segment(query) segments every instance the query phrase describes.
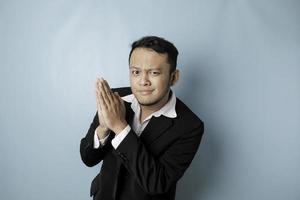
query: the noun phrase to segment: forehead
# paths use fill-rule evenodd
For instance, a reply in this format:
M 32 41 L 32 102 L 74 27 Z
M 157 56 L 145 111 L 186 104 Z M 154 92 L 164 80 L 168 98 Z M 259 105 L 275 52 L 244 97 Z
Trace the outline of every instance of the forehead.
M 147 67 L 157 67 L 164 68 L 169 65 L 168 60 L 168 56 L 166 53 L 162 54 L 158 53 L 151 49 L 143 48 L 137 48 L 133 50 L 133 51 L 130 58 L 130 67 L 144 68 Z

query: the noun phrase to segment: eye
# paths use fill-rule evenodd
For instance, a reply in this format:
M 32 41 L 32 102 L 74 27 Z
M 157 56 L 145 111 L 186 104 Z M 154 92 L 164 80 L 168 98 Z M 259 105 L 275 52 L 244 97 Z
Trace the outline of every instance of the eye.
M 137 70 L 132 70 L 131 73 L 135 76 L 137 76 L 139 73 L 139 71 Z
M 151 75 L 157 76 L 161 73 L 158 71 L 151 71 L 151 73 L 150 71 Z

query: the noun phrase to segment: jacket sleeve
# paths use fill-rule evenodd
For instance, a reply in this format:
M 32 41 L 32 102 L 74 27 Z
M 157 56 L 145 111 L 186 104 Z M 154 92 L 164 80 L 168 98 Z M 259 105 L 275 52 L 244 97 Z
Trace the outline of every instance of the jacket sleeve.
M 82 161 L 88 166 L 91 167 L 97 165 L 104 157 L 108 150 L 111 137 L 112 134 L 110 133 L 109 137 L 106 142 L 105 145 L 97 149 L 96 150 L 93 146 L 94 140 L 94 134 L 95 130 L 99 125 L 98 114 L 96 111 L 96 114 L 93 120 L 85 137 L 81 139 L 80 146 L 80 153 Z
M 113 152 L 119 157 L 126 168 L 135 178 L 137 182 L 144 190 L 146 192 L 151 195 L 167 192 L 170 187 L 180 179 L 192 161 L 197 151 L 203 134 L 204 128 L 203 121 L 196 126 L 196 127 L 185 133 L 170 146 L 168 148 L 163 154 L 158 157 L 155 157 L 149 152 L 140 139 L 132 130 L 129 133 L 120 144 Z

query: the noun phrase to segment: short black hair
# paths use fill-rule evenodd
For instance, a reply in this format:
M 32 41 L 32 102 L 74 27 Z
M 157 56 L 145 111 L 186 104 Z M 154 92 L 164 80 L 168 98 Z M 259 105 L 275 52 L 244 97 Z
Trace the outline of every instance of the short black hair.
M 151 49 L 158 53 L 163 53 L 161 54 L 167 53 L 168 61 L 168 62 L 170 65 L 170 73 L 174 72 L 176 70 L 177 62 L 178 51 L 174 44 L 168 41 L 161 37 L 155 36 L 145 36 L 140 39 L 132 43 L 128 61 L 130 62 L 131 55 L 134 49 L 139 48 L 146 48 Z

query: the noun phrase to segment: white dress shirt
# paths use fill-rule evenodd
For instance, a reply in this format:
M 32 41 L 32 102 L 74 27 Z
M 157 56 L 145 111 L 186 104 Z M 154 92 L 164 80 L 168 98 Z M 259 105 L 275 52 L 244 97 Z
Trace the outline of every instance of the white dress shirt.
M 170 118 L 174 118 L 177 116 L 175 108 L 176 102 L 176 97 L 174 91 L 172 91 L 172 95 L 168 102 L 159 110 L 155 112 L 150 115 L 140 123 L 140 106 L 137 100 L 133 94 L 132 94 L 122 97 L 123 100 L 127 102 L 131 103 L 131 107 L 135 114 L 134 113 L 134 118 L 131 126 L 127 125 L 122 131 L 113 138 L 111 142 L 113 147 L 116 149 L 118 146 L 123 140 L 125 138 L 132 128 L 137 135 L 138 136 L 140 136 L 142 132 L 145 128 L 149 122 L 152 116 L 158 117 L 162 115 L 163 115 Z M 101 146 L 105 145 L 105 143 L 109 135 L 109 134 L 104 138 L 99 140 L 98 135 L 97 137 L 96 128 L 94 135 L 94 148 L 98 148 Z

